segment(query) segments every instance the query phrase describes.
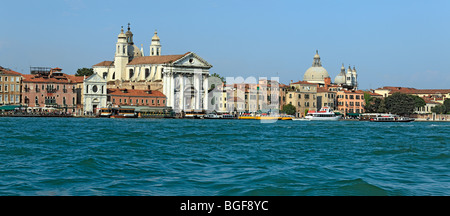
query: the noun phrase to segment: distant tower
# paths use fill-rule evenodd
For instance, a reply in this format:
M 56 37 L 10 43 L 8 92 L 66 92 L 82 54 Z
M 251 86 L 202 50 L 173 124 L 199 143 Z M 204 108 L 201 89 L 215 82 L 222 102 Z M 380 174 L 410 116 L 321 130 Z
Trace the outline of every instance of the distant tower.
M 161 54 L 161 48 L 160 39 L 157 35 L 157 31 L 155 29 L 154 37 L 153 35 L 150 47 L 150 56 L 160 56 Z
M 358 85 L 357 80 L 357 72 L 355 67 L 354 65 L 352 72 L 352 78 L 353 80 L 352 85 L 355 90 L 356 90 Z
M 346 76 L 346 85 L 348 86 L 352 86 L 352 70 L 350 66 L 349 65 L 345 78 Z
M 126 77 L 125 68 L 129 61 L 128 54 L 128 46 L 127 37 L 124 33 L 123 31 L 123 27 L 121 28 L 121 32 L 118 36 L 118 39 L 116 45 L 116 50 L 114 64 L 115 69 L 115 73 L 113 76 L 114 80 L 125 80 Z

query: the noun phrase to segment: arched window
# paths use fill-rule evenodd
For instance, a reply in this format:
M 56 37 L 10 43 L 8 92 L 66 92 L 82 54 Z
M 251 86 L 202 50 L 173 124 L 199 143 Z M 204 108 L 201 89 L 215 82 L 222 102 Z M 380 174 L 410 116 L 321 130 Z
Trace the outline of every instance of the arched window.
M 145 78 L 148 78 L 150 74 L 150 71 L 147 67 L 145 70 Z
M 107 74 L 109 73 L 105 72 L 103 74 L 103 79 L 107 79 Z
M 134 70 L 133 69 L 129 69 L 129 79 L 131 79 L 132 78 L 134 74 Z
M 112 78 L 114 81 L 115 77 L 115 73 L 113 73 Z
M 76 104 L 75 97 L 73 97 L 72 104 L 75 105 Z
M 38 96 L 36 96 L 35 99 L 35 104 L 39 104 L 38 100 Z

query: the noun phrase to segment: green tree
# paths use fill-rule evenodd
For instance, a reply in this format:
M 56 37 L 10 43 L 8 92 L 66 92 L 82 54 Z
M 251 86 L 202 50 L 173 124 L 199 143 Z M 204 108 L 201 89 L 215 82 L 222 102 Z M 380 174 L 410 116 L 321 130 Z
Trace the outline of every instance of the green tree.
M 225 85 L 226 81 L 225 78 L 216 73 L 212 73 L 214 74 L 210 74 L 210 76 L 216 77 L 220 79 L 221 79 L 222 83 L 224 83 Z
M 447 113 L 450 114 L 450 99 L 446 99 L 443 104 L 445 106 L 446 110 Z
M 442 114 L 446 113 L 447 109 L 446 111 L 446 106 L 444 105 L 438 105 L 432 108 L 431 109 L 431 110 L 433 113 Z
M 385 99 L 385 105 L 388 112 L 400 115 L 409 115 L 413 113 L 415 108 L 416 108 L 416 102 L 414 98 L 409 95 L 396 92 L 390 96 Z
M 283 106 L 282 111 L 283 112 L 289 115 L 294 115 L 296 113 L 296 109 L 295 106 L 294 106 L 291 104 L 287 104 Z
M 79 69 L 78 69 L 75 75 L 76 76 L 90 76 L 94 73 L 93 68 L 81 68 Z
M 423 98 L 420 97 L 415 95 L 407 95 L 413 98 L 415 102 L 415 107 L 418 108 L 424 107 L 426 104 L 426 103 Z

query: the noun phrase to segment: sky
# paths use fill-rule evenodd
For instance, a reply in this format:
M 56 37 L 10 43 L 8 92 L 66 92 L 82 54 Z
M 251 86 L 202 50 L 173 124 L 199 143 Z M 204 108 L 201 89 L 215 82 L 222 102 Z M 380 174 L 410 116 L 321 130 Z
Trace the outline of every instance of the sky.
M 151 1 L 50 0 L 36 1 L 15 0 L 2 2 L 0 25 L 0 65 L 25 74 L 29 73 L 30 66 L 61 67 L 66 74 L 74 74 L 78 68 L 88 67 L 106 60 L 114 60 L 115 44 L 122 25 L 125 29 L 130 22 L 135 44 L 139 47 L 143 44 L 145 56 L 149 54 L 151 38 L 157 29 L 161 42 L 163 55 L 182 54 L 192 51 L 213 65 L 209 73 L 217 73 L 224 77 L 256 77 L 279 77 L 279 81 L 285 84 L 302 80 L 305 72 L 312 65 L 313 57 L 318 49 L 324 67 L 333 81 L 342 65 L 356 67 L 360 89 L 374 89 L 386 86 L 397 86 L 427 89 L 450 89 L 450 0 L 420 1 L 383 1 L 347 1 L 343 0 L 301 1 L 231 0 Z

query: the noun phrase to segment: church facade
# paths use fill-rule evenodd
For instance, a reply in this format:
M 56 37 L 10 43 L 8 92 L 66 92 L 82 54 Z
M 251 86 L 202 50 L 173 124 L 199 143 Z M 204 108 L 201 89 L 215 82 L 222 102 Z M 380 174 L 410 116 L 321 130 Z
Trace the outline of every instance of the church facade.
M 176 55 L 162 55 L 162 47 L 156 31 L 151 40 L 149 51 L 149 55 L 145 57 L 143 48 L 139 49 L 133 42 L 133 35 L 128 25 L 128 30 L 125 34 L 122 28 L 117 40 L 114 61 L 103 61 L 93 66 L 94 72 L 106 80 L 109 88 L 121 88 L 145 90 L 157 90 L 162 92 L 167 98 L 167 106 L 172 107 L 175 112 L 191 110 L 207 110 L 208 106 L 208 85 L 209 69 L 213 66 L 196 54 L 192 52 Z

